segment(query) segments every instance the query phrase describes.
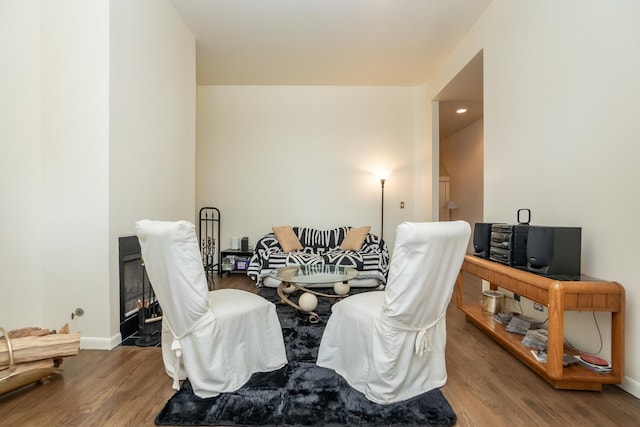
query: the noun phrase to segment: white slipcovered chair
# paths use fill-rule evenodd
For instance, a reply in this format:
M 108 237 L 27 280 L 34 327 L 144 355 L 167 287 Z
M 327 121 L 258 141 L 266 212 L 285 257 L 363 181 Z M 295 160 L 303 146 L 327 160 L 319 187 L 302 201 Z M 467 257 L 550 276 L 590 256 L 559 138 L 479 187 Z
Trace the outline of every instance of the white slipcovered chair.
M 447 375 L 445 361 L 446 327 L 446 311 L 452 296 L 454 285 L 463 261 L 470 235 L 470 225 L 463 221 L 447 222 L 415 223 L 404 222 L 397 227 L 395 246 L 392 255 L 386 290 L 352 295 L 333 305 L 319 348 L 317 365 L 334 370 L 354 388 L 364 394 L 368 400 L 382 404 L 402 401 L 446 384 Z
M 173 388 L 179 389 L 179 379 L 188 378 L 196 395 L 204 398 L 239 389 L 253 373 L 279 369 L 287 363 L 282 332 L 274 304 L 255 294 L 245 291 L 233 289 L 214 290 L 209 293 L 194 225 L 186 221 L 175 222 L 143 220 L 136 222 L 136 231 L 147 273 L 163 312 L 162 329 L 162 355 L 167 374 L 174 379 Z

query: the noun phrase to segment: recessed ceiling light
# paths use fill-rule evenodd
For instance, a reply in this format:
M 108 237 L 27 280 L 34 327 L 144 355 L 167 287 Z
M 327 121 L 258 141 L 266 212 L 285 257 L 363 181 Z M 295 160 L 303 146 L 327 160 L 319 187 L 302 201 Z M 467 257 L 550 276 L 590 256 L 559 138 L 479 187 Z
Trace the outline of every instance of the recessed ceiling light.
M 458 114 L 462 114 L 466 112 L 467 112 L 467 108 L 459 108 L 461 109 L 457 109 L 456 112 Z

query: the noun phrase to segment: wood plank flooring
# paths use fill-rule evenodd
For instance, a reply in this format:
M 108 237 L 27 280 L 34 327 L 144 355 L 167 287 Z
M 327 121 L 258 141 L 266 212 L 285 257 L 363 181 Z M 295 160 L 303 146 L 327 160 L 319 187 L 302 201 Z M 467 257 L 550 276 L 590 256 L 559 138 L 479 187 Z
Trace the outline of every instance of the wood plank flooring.
M 448 341 L 447 354 L 448 382 L 442 389 L 458 417 L 457 426 L 640 426 L 640 400 L 614 386 L 605 386 L 603 392 L 579 392 L 555 390 L 486 335 L 465 320 L 464 316 L 452 302 L 447 317 Z M 164 373 L 160 348 L 118 347 L 111 351 L 83 350 L 77 356 L 66 358 L 62 366 L 64 373 L 45 384 L 29 386 L 0 397 L 0 426 L 153 426 L 155 417 L 174 392 L 171 388 L 171 379 Z M 216 280 L 216 288 L 236 288 L 257 292 L 252 282 L 244 276 L 236 275 Z

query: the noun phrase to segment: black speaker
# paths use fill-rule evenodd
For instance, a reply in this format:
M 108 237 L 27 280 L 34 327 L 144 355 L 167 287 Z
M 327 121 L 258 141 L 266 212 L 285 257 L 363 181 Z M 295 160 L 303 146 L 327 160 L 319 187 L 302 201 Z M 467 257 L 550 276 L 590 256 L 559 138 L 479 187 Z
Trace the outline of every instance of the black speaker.
M 581 267 L 581 227 L 573 227 L 536 226 L 530 226 L 529 230 L 527 246 L 527 269 L 532 272 L 545 275 L 568 276 L 575 276 L 580 275 Z
M 241 251 L 248 251 L 249 245 L 248 241 L 248 237 L 243 237 L 241 240 Z
M 490 254 L 490 250 L 491 228 L 494 223 L 475 223 L 474 228 L 473 240 L 474 254 L 476 256 L 488 259 Z

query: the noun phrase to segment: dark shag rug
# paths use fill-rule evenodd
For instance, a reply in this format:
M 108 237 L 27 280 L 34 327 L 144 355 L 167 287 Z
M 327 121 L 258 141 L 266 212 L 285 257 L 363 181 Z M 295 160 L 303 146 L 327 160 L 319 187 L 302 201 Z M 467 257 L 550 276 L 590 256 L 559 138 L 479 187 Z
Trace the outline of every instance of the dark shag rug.
M 274 289 L 262 288 L 259 294 L 276 304 L 282 328 L 289 363 L 278 371 L 254 374 L 242 388 L 232 393 L 225 393 L 213 398 L 202 399 L 194 395 L 190 383 L 186 380 L 179 391 L 170 399 L 155 420 L 157 425 L 190 426 L 370 426 L 449 426 L 456 424 L 456 415 L 440 390 L 436 389 L 402 402 L 383 405 L 370 402 L 359 392 L 353 389 L 334 371 L 316 366 L 317 351 L 325 324 L 329 316 L 332 299 L 320 298 L 316 311 L 321 317 L 320 323 L 310 324 L 307 316 L 280 302 Z M 352 289 L 352 294 L 363 290 Z

